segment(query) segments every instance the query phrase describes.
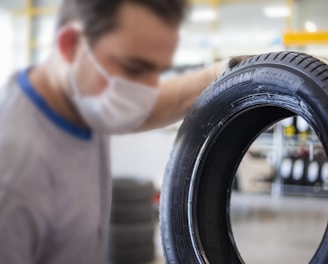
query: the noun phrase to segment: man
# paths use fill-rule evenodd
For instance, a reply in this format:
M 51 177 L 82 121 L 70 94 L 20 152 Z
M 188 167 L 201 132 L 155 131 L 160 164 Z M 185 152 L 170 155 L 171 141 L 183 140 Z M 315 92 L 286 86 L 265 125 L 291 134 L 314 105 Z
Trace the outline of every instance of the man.
M 108 135 L 147 130 L 167 125 L 182 118 L 202 91 L 217 75 L 220 70 L 218 65 L 159 84 L 159 75 L 171 66 L 178 39 L 178 32 L 186 7 L 185 0 L 64 0 L 59 15 L 55 46 L 50 56 L 44 63 L 16 73 L 1 91 L 0 110 L 0 263 L 21 264 L 37 263 L 56 264 L 74 263 L 85 264 L 106 263 L 106 255 L 111 191 L 107 149 Z

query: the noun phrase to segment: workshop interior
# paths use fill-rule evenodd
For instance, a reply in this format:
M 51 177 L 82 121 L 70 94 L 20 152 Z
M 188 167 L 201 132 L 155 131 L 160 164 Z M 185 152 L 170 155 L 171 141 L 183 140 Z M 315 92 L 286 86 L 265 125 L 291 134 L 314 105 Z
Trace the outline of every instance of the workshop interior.
M 244 263 L 257 264 L 273 264 L 282 263 L 295 264 L 310 263 L 319 246 L 322 242 L 326 230 L 328 215 L 328 166 L 327 149 L 320 140 L 326 136 L 318 135 L 320 129 L 312 127 L 305 118 L 295 114 L 274 122 L 258 133 L 255 139 L 250 141 L 231 182 L 231 195 L 226 208 L 234 243 Z M 166 80 L 185 73 L 191 73 L 219 61 L 224 61 L 238 55 L 254 55 L 285 51 L 305 53 L 320 59 L 328 58 L 328 22 L 327 17 L 328 1 L 322 0 L 190 0 L 190 7 L 180 28 L 178 46 L 174 56 L 173 67 L 162 74 L 161 80 Z M 163 181 L 169 171 L 168 164 L 173 162 L 172 149 L 178 144 L 177 135 L 184 120 L 172 125 L 146 132 L 111 137 L 110 145 L 113 192 L 111 220 L 108 224 L 110 232 L 110 253 L 113 264 L 151 264 L 178 263 L 165 258 L 163 244 L 173 242 L 167 240 L 160 227 L 165 216 L 161 215 L 161 200 Z M 0 70 L 0 85 L 6 82 L 12 72 L 41 62 L 53 47 L 56 18 L 60 0 L 0 0 Z

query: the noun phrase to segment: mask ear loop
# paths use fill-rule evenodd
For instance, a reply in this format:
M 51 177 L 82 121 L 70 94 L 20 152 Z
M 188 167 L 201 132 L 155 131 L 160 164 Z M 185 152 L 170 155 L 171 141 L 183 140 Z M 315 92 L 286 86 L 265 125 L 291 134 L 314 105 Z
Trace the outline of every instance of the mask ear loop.
M 76 81 L 73 76 L 73 72 L 71 68 L 68 74 L 68 78 L 72 89 L 73 95 L 74 96 L 82 97 L 81 96 L 81 95 L 79 91 L 78 86 L 76 82 Z
M 93 64 L 96 68 L 99 73 L 109 82 L 110 78 L 110 76 L 106 71 L 100 64 L 96 59 L 91 50 L 91 48 L 89 44 L 88 44 L 86 39 L 84 37 L 82 40 L 82 44 L 84 47 L 86 51 L 88 57 Z

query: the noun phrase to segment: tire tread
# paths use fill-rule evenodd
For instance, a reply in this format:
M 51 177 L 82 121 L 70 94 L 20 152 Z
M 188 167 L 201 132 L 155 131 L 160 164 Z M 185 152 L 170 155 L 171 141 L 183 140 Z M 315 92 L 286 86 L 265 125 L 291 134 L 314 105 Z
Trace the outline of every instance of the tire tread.
M 241 63 L 237 65 L 229 71 L 225 72 L 221 77 L 224 77 L 232 71 L 236 71 L 241 68 L 251 66 L 249 65 L 258 64 L 259 66 L 263 66 L 263 64 L 277 64 L 284 65 L 288 64 L 292 68 L 298 71 L 303 71 L 303 73 L 307 74 L 311 79 L 315 79 L 318 84 L 323 88 L 326 92 L 328 88 L 328 82 L 327 84 L 328 76 L 328 65 L 324 62 L 317 58 L 307 54 L 291 51 L 281 51 L 279 52 L 275 52 L 264 54 L 256 55 L 249 58 L 245 60 Z M 322 77 L 323 78 L 317 78 Z

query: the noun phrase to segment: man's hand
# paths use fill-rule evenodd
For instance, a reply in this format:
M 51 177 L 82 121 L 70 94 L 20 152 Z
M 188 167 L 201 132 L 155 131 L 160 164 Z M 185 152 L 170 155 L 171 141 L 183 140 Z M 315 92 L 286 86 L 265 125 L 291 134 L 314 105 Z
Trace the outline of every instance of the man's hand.
M 243 55 L 241 56 L 237 56 L 230 58 L 229 62 L 228 63 L 228 68 L 230 68 L 230 69 L 236 66 L 243 61 L 249 58 L 255 56 L 253 55 Z
M 216 63 L 212 66 L 215 72 L 216 72 L 215 76 L 218 77 L 222 75 L 226 70 L 231 69 L 236 66 L 243 61 L 253 56 L 254 55 L 243 55 L 241 56 L 234 56 L 227 59 L 222 60 Z
M 137 131 L 143 131 L 165 126 L 182 119 L 189 110 L 202 91 L 216 78 L 222 75 L 223 72 L 234 67 L 244 60 L 252 56 L 237 56 L 235 57 L 229 58 L 212 64 L 200 70 L 184 74 L 164 81 L 159 85 L 160 93 L 160 97 L 153 112 L 142 127 Z

